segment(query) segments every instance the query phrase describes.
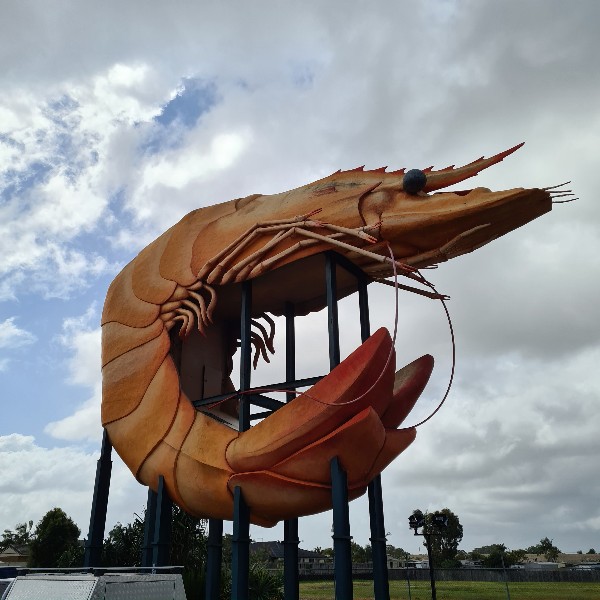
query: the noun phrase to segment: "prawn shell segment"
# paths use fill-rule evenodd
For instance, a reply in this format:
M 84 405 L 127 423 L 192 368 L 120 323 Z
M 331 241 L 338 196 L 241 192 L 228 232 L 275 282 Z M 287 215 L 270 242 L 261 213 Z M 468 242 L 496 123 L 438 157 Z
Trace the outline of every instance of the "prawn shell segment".
M 132 327 L 146 327 L 158 319 L 160 309 L 159 305 L 141 299 L 134 293 L 132 279 L 136 261 L 132 261 L 125 267 L 109 287 L 103 310 L 101 323 L 104 324 L 113 321 Z
M 102 367 L 104 367 L 113 360 L 134 349 L 143 345 L 159 336 L 163 332 L 164 326 L 162 320 L 157 320 L 146 327 L 132 327 L 113 321 L 106 323 L 102 326 L 102 338 L 101 361 Z
M 313 214 L 309 218 L 319 219 L 319 211 L 327 206 L 327 221 L 350 228 L 360 227 L 365 225 L 358 210 L 358 203 L 361 196 L 369 192 L 380 184 L 381 178 L 349 185 L 341 183 L 337 187 L 331 176 L 312 184 L 276 195 L 256 195 L 237 201 L 236 210 L 211 221 L 195 241 L 192 254 L 191 272 L 197 274 L 215 255 L 215 249 L 206 243 L 206 239 L 235 241 L 254 227 L 269 226 L 274 221 L 279 222 Z M 264 235 L 258 235 L 237 254 L 234 262 L 241 261 L 262 248 L 266 242 L 273 237 L 274 231 Z M 320 252 L 329 247 L 324 243 L 300 249 L 277 262 L 277 267 Z M 276 245 L 271 251 L 264 255 L 263 261 L 297 243 L 298 239 L 289 238 Z M 332 191 L 324 196 L 321 192 L 324 188 Z
M 177 280 L 165 278 L 160 273 L 160 260 L 176 228 L 172 227 L 140 252 L 134 262 L 131 282 L 134 294 L 142 300 L 157 305 L 162 305 L 171 297 L 177 285 Z
M 181 219 L 174 228 L 169 240 L 160 256 L 159 271 L 162 278 L 174 281 L 184 287 L 192 285 L 196 282 L 199 269 L 195 262 L 196 242 L 200 243 L 202 247 L 206 248 L 210 255 L 206 257 L 206 261 L 217 251 L 219 238 L 211 238 L 208 230 L 213 220 L 219 222 L 235 211 L 235 200 L 210 206 L 193 211 Z M 210 239 L 213 243 L 205 243 Z
M 102 372 L 103 378 L 103 398 L 101 414 L 104 426 L 118 419 L 125 417 L 137 409 L 170 349 L 170 341 L 168 335 L 164 329 L 159 336 L 117 357 L 105 365 Z M 179 391 L 178 378 L 175 382 L 175 393 Z M 140 363 L 145 368 L 139 368 Z
M 143 463 L 169 431 L 176 417 L 179 403 L 179 389 L 177 383 L 177 374 L 169 361 L 163 361 L 148 386 L 141 400 L 134 411 L 105 425 L 111 439 L 129 439 L 133 441 L 121 450 L 120 456 L 136 476 Z M 159 397 L 162 404 L 161 414 L 157 415 L 156 406 Z

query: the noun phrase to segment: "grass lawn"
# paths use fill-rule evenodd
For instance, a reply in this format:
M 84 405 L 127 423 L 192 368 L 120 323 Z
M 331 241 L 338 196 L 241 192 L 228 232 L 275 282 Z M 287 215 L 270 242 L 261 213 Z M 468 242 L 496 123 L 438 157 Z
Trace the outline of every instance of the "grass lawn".
M 509 583 L 510 600 L 600 600 L 600 583 Z M 507 600 L 506 588 L 503 583 L 471 582 L 450 582 L 442 581 L 436 584 L 437 600 Z M 309 600 L 334 599 L 333 581 L 308 581 L 300 583 L 300 600 Z M 428 581 L 413 581 L 411 585 L 411 600 L 431 600 L 431 591 Z M 354 600 L 361 600 L 373 599 L 373 585 L 371 581 L 354 581 Z M 390 581 L 390 598 L 394 600 L 409 599 L 409 593 L 406 581 Z

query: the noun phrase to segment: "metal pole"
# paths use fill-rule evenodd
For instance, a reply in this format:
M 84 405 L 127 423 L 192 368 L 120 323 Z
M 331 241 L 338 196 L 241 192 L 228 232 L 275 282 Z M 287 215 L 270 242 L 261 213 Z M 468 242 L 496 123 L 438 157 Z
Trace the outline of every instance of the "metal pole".
M 511 600 L 509 588 L 508 583 L 508 578 L 503 554 L 501 554 L 502 567 L 503 567 L 505 583 L 506 590 L 507 600 Z
M 335 600 L 352 600 L 353 596 L 352 575 L 351 542 L 348 501 L 347 476 L 340 464 L 338 458 L 334 457 L 330 463 L 332 491 L 333 515 L 334 568 L 335 594 Z
M 432 596 L 432 600 L 436 600 L 436 588 L 435 583 L 434 568 L 432 554 L 432 550 L 430 541 L 431 539 L 431 534 L 426 534 L 424 531 L 423 535 L 426 541 L 427 553 L 428 553 L 429 569 L 431 589 Z
M 207 543 L 207 560 L 206 567 L 205 596 L 207 600 L 218 600 L 220 592 L 221 574 L 223 522 L 221 519 L 210 518 L 209 521 L 209 533 Z
M 298 533 L 298 518 L 284 521 L 284 600 L 299 600 L 299 595 L 298 553 L 299 540 Z
M 298 548 L 299 544 L 298 529 L 298 518 L 284 521 L 284 600 L 299 600 Z M 295 381 L 295 306 L 288 302 L 285 305 L 286 331 L 286 382 Z M 295 394 L 287 393 L 287 403 L 294 399 Z
M 164 477 L 161 475 L 158 482 L 156 516 L 154 528 L 153 555 L 152 567 L 157 567 L 169 565 L 172 522 L 172 502 L 168 495 L 164 481 Z
M 240 486 L 236 486 L 234 490 L 234 512 L 232 546 L 232 577 L 231 596 L 232 600 L 248 600 L 249 594 L 249 509 L 244 500 Z M 240 325 L 241 350 L 240 355 L 240 392 L 250 389 L 251 367 L 251 321 L 252 299 L 252 281 L 242 282 L 242 291 Z M 246 431 L 250 426 L 250 401 L 242 394 L 240 398 L 239 421 L 239 431 Z
M 296 380 L 295 359 L 295 308 L 292 303 L 286 302 L 285 305 L 286 333 L 286 382 L 290 382 Z M 288 393 L 286 396 L 286 401 L 289 402 L 297 396 L 293 393 Z
M 153 550 L 154 530 L 156 517 L 157 501 L 157 494 L 150 487 L 148 490 L 147 503 L 144 526 L 144 537 L 141 560 L 141 567 L 151 567 L 153 560 Z
M 375 600 L 390 600 L 387 561 L 387 553 L 384 520 L 382 495 L 381 476 L 377 475 L 369 484 L 368 491 L 372 554 L 373 554 L 373 566 L 374 588 Z
M 85 549 L 84 560 L 84 567 L 91 567 L 100 566 L 102 546 L 103 542 L 110 485 L 112 466 L 111 456 L 112 446 L 107 433 L 104 429 L 100 456 L 97 462 L 97 466 L 89 528 Z
M 243 498 L 240 486 L 236 486 L 234 490 L 234 514 L 232 544 L 232 577 L 231 596 L 232 600 L 249 600 L 249 546 L 250 542 L 249 533 L 249 510 Z
M 338 317 L 337 294 L 337 280 L 335 254 L 331 252 L 327 252 L 325 257 L 326 259 L 326 292 L 328 312 L 329 351 L 330 363 L 330 370 L 332 370 L 339 364 L 340 360 L 339 330 Z
M 371 335 L 370 330 L 369 306 L 368 304 L 368 278 L 364 275 L 360 275 L 358 278 L 358 284 L 359 312 L 361 331 L 361 339 L 363 343 Z
M 242 283 L 241 311 L 240 320 L 240 391 L 244 391 L 250 389 L 251 371 L 251 322 L 252 300 L 252 281 L 247 281 Z M 239 431 L 245 431 L 250 428 L 250 403 L 246 395 L 240 395 L 239 418 Z
M 352 577 L 351 545 L 348 500 L 347 476 L 340 464 L 337 456 L 330 460 L 333 518 L 334 566 L 335 600 L 351 600 L 353 596 Z M 328 325 L 330 369 L 332 370 L 340 363 L 339 326 L 338 320 L 336 262 L 334 252 L 327 252 L 325 256 L 326 293 L 328 312 Z
M 387 559 L 386 536 L 384 518 L 381 476 L 377 475 L 368 485 L 368 489 L 371 542 L 373 557 L 373 579 L 375 600 L 390 600 Z M 370 325 L 368 299 L 368 278 L 362 274 L 358 279 L 359 312 L 360 316 L 361 338 L 363 344 L 370 336 Z

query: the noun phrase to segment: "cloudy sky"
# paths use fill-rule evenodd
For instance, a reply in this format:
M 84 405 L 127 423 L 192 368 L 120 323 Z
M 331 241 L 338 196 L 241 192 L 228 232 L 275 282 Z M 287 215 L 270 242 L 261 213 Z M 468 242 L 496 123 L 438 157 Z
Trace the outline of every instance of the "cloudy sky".
M 563 552 L 600 546 L 600 492 L 598 457 L 600 449 L 600 329 L 597 316 L 600 210 L 595 203 L 600 142 L 600 84 L 598 70 L 600 3 L 590 1 L 454 1 L 450 0 L 359 2 L 102 2 L 20 0 L 4 3 L 0 25 L 0 436 L 0 531 L 61 505 L 86 534 L 100 437 L 99 318 L 107 287 L 118 271 L 150 241 L 192 209 L 254 193 L 276 193 L 315 180 L 340 168 L 415 167 L 460 165 L 526 141 L 519 152 L 479 176 L 476 184 L 496 189 L 548 186 L 570 180 L 579 198 L 484 248 L 427 273 L 439 290 L 450 295 L 457 350 L 456 382 L 438 416 L 419 429 L 417 441 L 385 471 L 383 481 L 389 542 L 415 552 L 421 543 L 408 532 L 407 517 L 415 509 L 451 508 L 464 524 L 464 549 L 498 541 L 517 549 L 549 536 Z M 412 417 L 414 424 L 438 404 L 449 378 L 451 346 L 442 308 L 431 300 L 401 295 L 398 342 L 398 366 L 428 352 L 436 357 L 435 373 Z M 131 520 L 144 506 L 146 494 L 116 457 L 107 526 Z M 299 333 L 301 372 L 311 376 L 326 369 L 327 357 L 307 353 L 321 333 L 322 315 L 315 316 Z M 301 521 L 302 547 L 331 546 L 329 514 Z M 394 327 L 393 290 L 372 289 L 373 326 Z M 369 541 L 367 503 L 363 498 L 351 504 L 352 534 L 361 545 Z M 282 539 L 282 526 L 273 530 L 253 529 L 254 539 Z M 342 317 L 349 326 L 356 314 L 351 300 L 342 306 Z

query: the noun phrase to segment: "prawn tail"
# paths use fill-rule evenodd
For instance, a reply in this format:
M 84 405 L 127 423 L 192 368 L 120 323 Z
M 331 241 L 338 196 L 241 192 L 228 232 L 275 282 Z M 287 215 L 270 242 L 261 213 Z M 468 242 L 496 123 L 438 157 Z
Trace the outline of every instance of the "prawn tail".
M 146 249 L 118 275 L 109 288 L 102 316 L 102 422 L 116 451 L 138 480 L 156 491 L 159 477 L 163 475 L 169 496 L 186 511 L 198 517 L 213 516 L 232 519 L 233 499 L 226 485 L 231 472 L 224 457 L 227 446 L 237 432 L 196 411 L 181 388 L 179 374 L 171 353 L 170 329 L 174 324 L 169 306 L 184 299 L 183 288 L 160 274 L 159 261 L 171 235 L 171 229 Z
M 226 484 L 232 472 L 224 458 L 227 444 L 237 436 L 237 432 L 196 411 L 180 387 L 178 372 L 169 353 L 170 337 L 161 321 L 162 329 L 159 334 L 111 359 L 103 365 L 103 389 L 102 422 L 114 447 L 138 481 L 156 491 L 159 477 L 163 475 L 170 498 L 189 513 L 199 517 L 214 516 L 226 519 L 232 519 L 233 501 Z M 140 339 L 154 334 L 155 324 L 139 330 L 120 324 L 110 323 L 103 326 L 103 342 L 108 349 L 116 345 L 119 338 L 136 336 Z

